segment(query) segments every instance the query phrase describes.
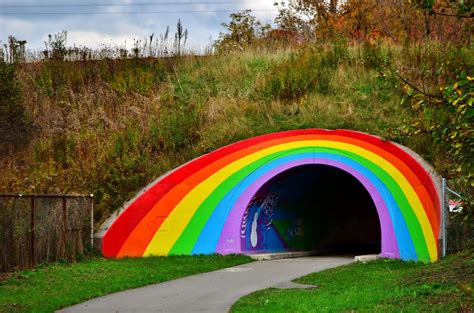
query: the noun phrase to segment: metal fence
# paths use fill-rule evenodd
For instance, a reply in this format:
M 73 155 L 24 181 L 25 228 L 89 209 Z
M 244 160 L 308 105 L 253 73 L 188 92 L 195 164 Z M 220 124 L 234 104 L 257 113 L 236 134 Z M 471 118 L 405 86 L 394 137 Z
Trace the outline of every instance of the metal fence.
M 447 180 L 442 178 L 442 200 L 443 204 L 441 233 L 442 241 L 442 257 L 470 248 L 474 248 L 474 214 L 473 210 L 474 188 L 470 182 L 460 179 Z
M 63 260 L 73 261 L 80 255 L 92 248 L 93 244 L 93 196 L 49 195 L 34 195 L 0 194 L 0 272 L 7 272 L 34 266 L 38 264 Z

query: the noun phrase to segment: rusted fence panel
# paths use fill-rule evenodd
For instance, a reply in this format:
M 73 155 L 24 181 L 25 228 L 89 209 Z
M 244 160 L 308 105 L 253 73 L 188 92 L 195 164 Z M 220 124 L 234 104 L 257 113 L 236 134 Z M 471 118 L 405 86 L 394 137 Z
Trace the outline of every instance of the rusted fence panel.
M 38 264 L 64 260 L 74 261 L 79 255 L 83 254 L 92 248 L 91 236 L 93 229 L 93 211 L 93 195 L 87 196 L 53 195 L 30 195 L 0 194 L 0 272 L 7 272 L 34 266 Z
M 443 221 L 441 230 L 443 235 L 442 248 L 442 256 L 444 256 L 468 249 L 474 248 L 474 213 L 473 209 L 474 201 L 474 187 L 471 182 L 460 179 L 453 179 L 449 180 L 443 179 L 443 184 L 442 192 L 444 205 L 442 215 Z

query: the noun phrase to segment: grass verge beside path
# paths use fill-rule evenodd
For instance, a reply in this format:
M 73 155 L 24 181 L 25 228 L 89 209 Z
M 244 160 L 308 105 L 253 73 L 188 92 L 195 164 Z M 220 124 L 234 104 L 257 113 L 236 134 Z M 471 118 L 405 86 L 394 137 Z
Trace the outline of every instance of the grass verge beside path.
M 451 312 L 456 311 L 471 312 L 474 308 L 474 252 L 467 252 L 454 255 L 434 264 L 425 264 L 392 260 L 383 260 L 366 263 L 357 263 L 307 275 L 295 281 L 299 283 L 320 286 L 314 289 L 278 289 L 272 288 L 258 291 L 240 299 L 232 308 L 232 313 L 243 312 L 323 312 L 327 311 L 344 312 L 352 311 L 405 312 L 433 311 L 438 312 Z
M 53 264 L 26 271 L 14 273 L 11 277 L 0 281 L 0 312 L 49 312 L 94 298 L 115 292 L 170 280 L 199 273 L 206 272 L 250 262 L 250 257 L 236 255 L 227 256 L 175 256 L 165 257 L 131 258 L 116 260 L 109 260 L 101 258 L 92 258 L 79 263 L 67 264 Z

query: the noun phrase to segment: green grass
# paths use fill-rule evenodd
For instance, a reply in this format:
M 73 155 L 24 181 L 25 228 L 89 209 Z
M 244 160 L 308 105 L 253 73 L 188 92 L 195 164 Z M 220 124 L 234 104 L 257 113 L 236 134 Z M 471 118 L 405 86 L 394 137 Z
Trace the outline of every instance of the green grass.
M 232 308 L 232 312 L 345 312 L 353 311 L 372 312 L 415 312 L 424 311 L 447 312 L 459 311 L 470 312 L 474 309 L 473 301 L 474 293 L 474 252 L 455 255 L 434 264 L 425 264 L 392 260 L 383 260 L 366 263 L 357 263 L 308 275 L 296 280 L 297 283 L 316 285 L 320 288 L 308 289 L 278 289 L 272 288 L 258 291 L 240 299 Z
M 0 312 L 52 312 L 58 309 L 82 302 L 86 300 L 126 289 L 133 288 L 166 281 L 186 276 L 250 262 L 250 258 L 238 255 L 228 256 L 175 256 L 165 257 L 131 258 L 116 260 L 109 260 L 96 257 L 78 263 L 68 264 L 54 264 L 37 268 L 31 270 L 14 273 L 11 277 L 0 280 Z

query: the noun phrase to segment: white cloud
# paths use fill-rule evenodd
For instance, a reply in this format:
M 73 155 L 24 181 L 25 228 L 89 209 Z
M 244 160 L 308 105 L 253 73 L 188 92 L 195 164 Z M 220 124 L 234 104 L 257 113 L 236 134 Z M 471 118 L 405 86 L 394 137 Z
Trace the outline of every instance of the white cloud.
M 69 31 L 68 34 L 68 42 L 73 43 L 78 46 L 85 46 L 92 47 L 99 46 L 102 44 L 112 45 L 113 46 L 118 45 L 122 45 L 125 43 L 131 43 L 136 36 L 132 34 L 114 35 L 110 35 L 110 34 L 91 31 Z
M 132 42 L 133 38 L 141 38 L 148 37 L 152 32 L 156 35 L 165 31 L 167 25 L 171 26 L 169 31 L 173 34 L 175 30 L 176 22 L 180 19 L 189 32 L 189 47 L 202 47 L 208 45 L 210 36 L 215 40 L 222 29 L 221 23 L 228 21 L 230 12 L 199 12 L 201 13 L 171 14 L 140 14 L 68 15 L 0 15 L 0 40 L 6 42 L 8 34 L 28 41 L 28 47 L 35 49 L 42 49 L 48 34 L 52 34 L 64 30 L 68 30 L 68 45 L 85 45 L 93 47 L 104 43 L 109 44 L 122 45 L 126 42 Z M 236 11 L 246 8 L 258 9 L 251 13 L 263 22 L 271 22 L 276 15 L 276 11 L 257 11 L 260 10 L 273 10 L 273 0 L 260 0 L 254 1 L 242 0 L 242 5 L 207 5 L 201 4 L 181 6 L 176 5 L 172 6 L 137 7 L 133 6 L 113 7 L 59 8 L 64 11 L 84 10 L 81 12 L 88 12 L 95 10 L 121 12 L 140 11 L 148 12 L 153 11 L 186 11 L 190 10 L 203 11 L 219 11 L 223 10 Z M 114 0 L 119 4 L 130 4 L 137 0 Z M 65 3 L 58 0 L 43 0 L 49 3 Z M 33 4 L 40 4 L 45 2 L 38 0 L 29 0 Z M 47 8 L 37 8 L 43 12 L 51 10 Z M 203 0 L 195 0 L 197 4 Z
M 252 13 L 255 17 L 263 22 L 265 22 L 268 20 L 272 20 L 275 18 L 276 14 L 274 3 L 274 0 L 262 0 L 258 1 L 258 5 L 253 1 L 247 0 L 243 0 L 245 1 L 242 1 L 245 7 L 250 7 L 255 8 L 254 12 Z M 263 11 L 264 10 L 269 10 L 267 11 Z M 258 11 L 258 10 L 262 10 L 262 11 Z

